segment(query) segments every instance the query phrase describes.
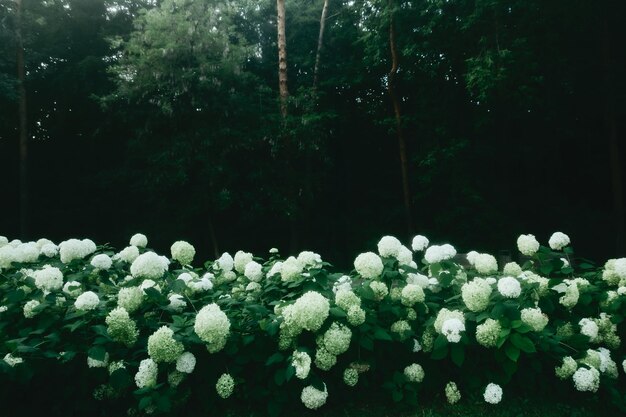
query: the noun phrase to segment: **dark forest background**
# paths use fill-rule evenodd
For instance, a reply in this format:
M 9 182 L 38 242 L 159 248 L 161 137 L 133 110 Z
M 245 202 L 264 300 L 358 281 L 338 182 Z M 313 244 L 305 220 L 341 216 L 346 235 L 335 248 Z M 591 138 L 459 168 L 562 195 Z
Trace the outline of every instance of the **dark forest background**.
M 357 253 L 372 249 L 381 235 L 392 234 L 406 240 L 417 232 L 436 242 L 451 242 L 460 251 L 515 251 L 515 240 L 520 233 L 534 233 L 543 244 L 557 229 L 570 235 L 576 253 L 600 262 L 624 254 L 624 159 L 626 3 L 622 1 L 462 0 L 285 0 L 288 95 L 281 112 L 278 76 L 277 3 L 272 0 L 0 0 L 0 235 L 28 240 L 46 237 L 56 242 L 76 236 L 123 247 L 134 232 L 146 233 L 152 247 L 165 253 L 173 241 L 183 239 L 193 243 L 204 261 L 219 252 L 243 249 L 262 255 L 272 246 L 282 251 L 313 250 L 335 265 L 349 265 Z M 20 151 L 20 119 L 26 122 L 27 152 Z M 18 75 L 20 53 L 24 59 L 24 80 Z M 406 176 L 403 182 L 401 155 L 406 157 Z

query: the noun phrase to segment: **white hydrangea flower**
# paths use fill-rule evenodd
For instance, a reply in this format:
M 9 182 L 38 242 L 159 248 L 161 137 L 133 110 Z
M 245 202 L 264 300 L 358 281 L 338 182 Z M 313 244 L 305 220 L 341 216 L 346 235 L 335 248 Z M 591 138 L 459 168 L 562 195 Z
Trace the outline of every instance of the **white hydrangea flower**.
M 486 281 L 489 285 L 493 285 L 497 283 L 497 279 L 493 277 L 487 277 L 486 279 L 485 277 L 485 283 Z
M 210 353 L 214 353 L 220 351 L 225 346 L 230 330 L 230 321 L 226 315 L 217 304 L 213 303 L 203 307 L 196 316 L 194 325 L 194 329 L 197 335 L 205 342 Z
M 0 313 L 6 312 L 8 309 L 8 307 L 6 306 L 0 306 Z
M 301 396 L 301 400 L 305 407 L 309 408 L 314 410 L 319 408 L 325 404 L 327 400 L 328 394 L 325 384 L 324 387 L 324 391 L 321 391 L 311 385 L 306 387 L 302 391 Z
M 161 290 L 160 286 L 153 280 L 151 279 L 147 279 L 143 280 L 139 288 L 143 291 L 144 291 L 149 288 L 153 288 L 160 292 Z
M 127 263 L 131 263 L 135 261 L 139 255 L 140 255 L 138 247 L 132 245 L 127 247 L 121 251 L 116 255 L 117 258 Z
M 106 368 L 109 364 L 109 360 L 110 358 L 108 352 L 106 352 L 104 357 L 103 360 L 99 360 L 91 358 L 92 357 L 87 357 L 87 363 L 89 368 Z
M 215 262 L 215 266 L 220 269 L 224 272 L 232 271 L 234 267 L 234 260 L 232 256 L 227 252 L 224 252 Z
M 91 240 L 87 239 L 82 240 L 74 239 L 70 239 L 59 244 L 59 249 L 60 258 L 63 263 L 69 263 L 76 259 L 82 259 L 96 251 L 96 246 Z
M 91 265 L 95 268 L 102 270 L 109 270 L 112 265 L 112 260 L 108 255 L 104 254 L 99 254 L 95 256 L 94 256 L 91 261 Z
M 416 363 L 414 363 L 404 368 L 404 375 L 407 380 L 411 382 L 419 383 L 423 381 L 425 374 L 422 366 Z
M 424 302 L 425 300 L 425 295 L 423 290 L 421 286 L 412 284 L 408 284 L 402 289 L 401 296 L 401 301 L 403 305 L 410 307 L 417 303 Z
M 176 370 L 180 372 L 189 374 L 192 373 L 195 368 L 196 363 L 196 359 L 194 355 L 190 352 L 185 352 L 176 360 Z
M 549 240 L 549 246 L 554 250 L 561 250 L 570 244 L 570 238 L 565 234 L 561 232 L 557 232 L 553 233 Z
M 388 294 L 389 290 L 387 286 L 384 282 L 378 281 L 372 281 L 369 285 L 373 292 L 376 299 L 377 300 L 379 301 L 385 298 Z
M 63 284 L 63 274 L 59 268 L 53 267 L 46 265 L 42 270 L 34 271 L 32 275 L 35 281 L 35 285 L 41 290 L 45 292 L 49 292 L 58 290 L 62 288 Z
M 82 292 L 82 290 L 80 282 L 76 281 L 67 281 L 63 286 L 62 291 L 68 295 L 72 297 L 78 297 Z
M 489 348 L 496 347 L 499 337 L 500 337 L 501 327 L 500 323 L 496 320 L 489 318 L 481 324 L 477 326 L 476 331 L 476 339 L 478 343 L 482 346 Z
M 445 321 L 442 326 L 441 333 L 447 338 L 448 342 L 453 343 L 458 343 L 461 339 L 461 332 L 465 331 L 465 327 L 464 322 L 457 318 L 450 318 Z
M 416 353 L 422 350 L 422 347 L 420 343 L 417 339 L 413 339 L 414 342 L 412 351 L 414 352 L 412 353 Z
M 138 371 L 135 376 L 135 381 L 138 388 L 152 387 L 156 385 L 157 381 L 158 367 L 156 363 L 152 359 L 148 358 L 141 361 L 139 367 Z
M 129 287 L 121 288 L 118 293 L 117 302 L 118 306 L 122 307 L 130 313 L 131 313 L 138 309 L 141 305 L 143 301 L 144 297 L 144 291 L 139 287 L 135 286 L 133 287 Z
M 154 279 L 158 279 L 162 277 L 168 269 L 169 265 L 169 261 L 165 256 L 160 256 L 153 252 L 147 252 L 138 256 L 131 265 L 130 270 L 132 276 L 136 278 Z
M 297 258 L 298 263 L 304 268 L 308 268 L 320 266 L 322 264 L 322 260 L 320 255 L 311 251 L 301 251 Z
M 295 369 L 295 374 L 297 378 L 302 379 L 306 379 L 310 371 L 311 363 L 311 358 L 309 354 L 305 352 L 297 350 L 293 352 L 292 359 L 292 365 Z
M 615 273 L 621 280 L 625 280 L 626 278 L 626 258 L 620 258 L 615 260 L 614 265 L 614 269 Z
M 0 236 L 0 247 L 2 247 L 8 244 L 9 241 L 8 241 L 7 237 L 4 236 Z
M 333 292 L 336 293 L 342 291 L 352 291 L 352 281 L 350 277 L 346 275 L 342 275 L 333 285 Z
M 479 254 L 474 257 L 474 262 L 473 264 L 477 272 L 484 275 L 494 273 L 498 271 L 498 267 L 496 258 L 490 254 L 482 253 L 484 254 Z
M 27 318 L 31 318 L 37 315 L 37 314 L 38 313 L 33 310 L 41 304 L 38 300 L 31 300 L 26 303 L 25 304 L 23 308 L 23 313 L 26 319 Z
M 337 356 L 346 352 L 349 347 L 352 335 L 352 331 L 347 326 L 334 322 L 324 334 L 322 340 L 324 348 L 330 353 Z
M 489 383 L 486 388 L 483 395 L 485 401 L 491 404 L 497 404 L 501 401 L 503 393 L 502 388 L 498 385 L 493 383 Z
M 211 290 L 214 287 L 213 280 L 215 278 L 213 274 L 206 272 L 200 280 L 194 280 L 187 282 L 188 287 L 192 289 L 193 291 L 198 292 Z
M 47 243 L 41 247 L 40 253 L 45 256 L 51 258 L 51 257 L 55 257 L 59 252 L 59 247 L 53 243 Z
M 413 251 L 419 252 L 423 251 L 427 248 L 429 244 L 429 240 L 424 236 L 420 235 L 417 235 L 413 238 L 411 248 L 412 246 Z
M 148 351 L 148 355 L 157 363 L 163 362 L 170 363 L 177 361 L 184 351 L 184 347 L 182 343 L 174 339 L 174 332 L 166 326 L 162 326 L 153 333 L 148 339 L 147 345 Z
M 523 255 L 528 256 L 533 256 L 538 250 L 540 246 L 539 242 L 536 239 L 534 235 L 530 234 L 524 235 L 523 234 L 518 237 L 517 241 L 517 245 L 518 249 Z
M 598 390 L 600 382 L 600 372 L 596 369 L 592 367 L 588 369 L 588 368 L 581 367 L 574 373 L 572 377 L 575 387 L 579 391 L 584 391 L 595 392 Z
M 429 285 L 429 278 L 426 276 L 422 274 L 418 273 L 409 273 L 407 276 L 406 280 L 407 284 L 418 285 L 423 288 L 423 289 L 428 287 Z
M 440 245 L 433 245 L 427 248 L 424 256 L 426 261 L 430 264 L 440 262 L 451 259 L 457 254 L 456 249 L 452 245 L 448 244 Z
M 269 252 L 271 254 L 278 254 L 279 252 L 280 251 L 276 248 L 274 247 L 270 249 Z
M 254 261 L 251 261 L 246 265 L 244 274 L 250 281 L 257 282 L 261 281 L 262 277 L 263 279 L 262 265 Z
M 13 356 L 11 353 L 7 353 L 3 358 L 4 362 L 8 364 L 9 366 L 14 367 L 19 364 L 23 363 L 24 361 L 23 359 L 17 356 Z
M 280 274 L 282 270 L 283 263 L 282 261 L 278 261 L 274 263 L 270 269 L 267 274 L 267 277 L 271 277 L 275 275 Z
M 30 242 L 26 243 L 22 243 L 15 248 L 14 255 L 14 261 L 20 263 L 33 263 L 37 261 L 40 255 L 40 251 L 35 242 Z
M 137 233 L 130 238 L 129 244 L 138 248 L 144 248 L 148 245 L 148 240 L 146 236 L 140 233 Z
M 0 247 L 0 270 L 9 268 L 11 265 L 11 263 L 15 261 L 15 249 L 9 244 Z
M 521 285 L 519 281 L 515 278 L 511 277 L 503 277 L 498 280 L 497 287 L 501 295 L 507 298 L 516 298 L 520 296 L 521 292 Z
M 580 332 L 584 335 L 588 336 L 591 341 L 595 341 L 598 337 L 599 328 L 596 322 L 591 319 L 587 318 L 583 318 L 578 323 L 581 328 Z
M 565 293 L 559 300 L 560 304 L 561 304 L 567 308 L 573 308 L 577 304 L 580 294 L 576 282 L 571 281 L 566 284 L 567 286 Z
M 384 236 L 378 243 L 377 247 L 379 255 L 383 257 L 397 257 L 401 246 L 402 246 L 401 242 L 396 237 L 392 236 Z
M 306 330 L 314 332 L 319 330 L 328 316 L 330 309 L 329 300 L 319 293 L 314 291 L 308 291 L 296 300 L 294 304 L 287 307 L 283 310 L 283 316 L 285 320 L 283 324 L 286 327 L 294 327 L 300 330 Z
M 463 312 L 458 310 L 449 310 L 446 308 L 442 308 L 438 313 L 435 321 L 433 326 L 436 332 L 442 334 L 443 323 L 448 320 L 454 318 L 460 320 L 464 325 L 465 319 Z
M 221 375 L 216 384 L 216 391 L 221 398 L 225 399 L 231 396 L 234 390 L 235 382 L 231 375 L 227 373 Z
M 548 316 L 544 313 L 543 313 L 539 307 L 535 308 L 526 308 L 521 311 L 521 320 L 526 324 L 532 328 L 536 332 L 540 332 L 544 329 L 547 324 L 549 320 Z
M 411 266 L 416 267 L 416 265 L 413 260 L 413 253 L 408 248 L 403 245 L 399 249 L 398 253 L 397 257 L 396 257 L 400 266 Z
M 250 253 L 244 252 L 240 250 L 240 251 L 236 252 L 234 259 L 234 267 L 237 272 L 241 274 L 245 273 L 245 268 L 248 263 L 253 261 L 253 255 Z
M 522 270 L 520 266 L 520 265 L 515 262 L 509 262 L 504 266 L 503 270 L 503 274 L 506 276 L 510 276 L 517 277 L 521 275 L 523 271 Z
M 480 312 L 485 310 L 488 306 L 492 290 L 491 286 L 489 284 L 485 279 L 475 278 L 475 279 L 464 284 L 461 288 L 461 293 L 462 299 L 468 309 L 473 312 Z
M 343 379 L 344 383 L 350 387 L 354 387 L 358 383 L 359 375 L 357 370 L 353 368 L 347 368 L 344 370 Z
M 185 241 L 178 241 L 173 243 L 170 249 L 172 258 L 177 261 L 182 265 L 190 265 L 192 262 L 196 253 L 195 249 L 192 245 Z
M 458 402 L 461 398 L 461 396 L 460 392 L 457 387 L 457 385 L 453 382 L 448 382 L 448 383 L 445 388 L 445 393 L 447 400 L 449 404 L 454 404 Z
M 466 254 L 466 258 L 469 264 L 473 266 L 476 258 L 479 254 L 478 252 L 472 250 Z
M 106 317 L 105 322 L 107 325 L 107 332 L 112 339 L 116 341 L 124 344 L 129 347 L 135 343 L 139 334 L 139 332 L 136 327 L 136 323 L 131 319 L 128 312 L 122 307 L 117 307 L 110 312 Z
M 168 308 L 176 312 L 182 312 L 187 305 L 185 301 L 183 296 L 178 294 L 173 294 L 168 297 L 169 302 L 168 307 Z
M 382 274 L 384 267 L 381 258 L 376 254 L 372 252 L 367 252 L 359 254 L 354 262 L 354 266 L 357 272 L 361 276 L 366 279 L 373 279 L 378 277 Z
M 97 294 L 91 291 L 87 291 L 79 295 L 75 301 L 74 306 L 79 310 L 87 311 L 95 309 L 98 305 L 100 300 Z

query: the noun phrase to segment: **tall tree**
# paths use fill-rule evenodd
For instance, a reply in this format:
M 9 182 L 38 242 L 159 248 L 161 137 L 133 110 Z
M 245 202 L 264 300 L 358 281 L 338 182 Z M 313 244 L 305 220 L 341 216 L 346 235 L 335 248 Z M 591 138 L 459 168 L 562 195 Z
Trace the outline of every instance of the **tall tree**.
M 285 0 L 277 0 L 277 24 L 278 52 L 279 74 L 279 84 L 280 106 L 281 115 L 283 119 L 283 124 L 286 123 L 286 119 L 288 111 L 288 107 L 287 105 L 289 93 L 288 89 L 286 40 L 285 19 Z
M 319 31 L 317 49 L 315 61 L 314 71 L 313 88 L 315 89 L 317 88 L 319 72 L 321 57 L 321 53 L 323 45 L 323 41 L 326 23 L 329 1 L 330 0 L 324 0 L 320 21 L 320 27 Z
M 28 234 L 29 215 L 28 161 L 28 143 L 27 120 L 26 85 L 26 79 L 23 37 L 22 33 L 23 29 L 23 4 L 22 0 L 16 0 L 16 21 L 15 28 L 16 50 L 17 74 L 19 96 L 18 101 L 19 135 L 20 185 L 20 235 L 22 239 L 26 239 Z

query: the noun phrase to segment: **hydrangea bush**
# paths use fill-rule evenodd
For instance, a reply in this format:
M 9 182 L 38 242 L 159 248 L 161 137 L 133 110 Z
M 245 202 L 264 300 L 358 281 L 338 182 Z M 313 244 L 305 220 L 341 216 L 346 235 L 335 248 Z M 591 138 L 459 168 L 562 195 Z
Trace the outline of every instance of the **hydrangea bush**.
M 309 251 L 283 259 L 274 248 L 266 260 L 240 250 L 194 268 L 195 247 L 183 240 L 173 243 L 169 258 L 149 250 L 147 237 L 138 233 L 130 239 L 130 245 L 118 252 L 88 240 L 71 239 L 57 245 L 46 239 L 25 243 L 0 236 L 0 359 L 0 378 L 26 384 L 44 364 L 60 364 L 76 370 L 75 380 L 93 384 L 91 401 L 122 403 L 133 415 L 177 412 L 191 402 L 209 410 L 215 403 L 242 400 L 268 406 L 271 415 L 290 407 L 321 408 L 329 401 L 340 401 L 350 392 L 385 392 L 394 400 L 416 404 L 420 395 L 437 395 L 453 404 L 468 398 L 482 398 L 494 407 L 519 390 L 561 387 L 562 392 L 606 396 L 618 408 L 626 411 L 626 353 L 621 338 L 626 310 L 626 258 L 612 259 L 600 268 L 574 255 L 568 236 L 557 231 L 543 247 L 531 233 L 516 239 L 522 262 L 499 265 L 494 255 L 472 251 L 463 258 L 451 244 L 432 244 L 421 234 L 405 245 L 392 235 L 381 238 L 376 251 L 357 255 L 352 272 L 334 273 L 320 255 Z

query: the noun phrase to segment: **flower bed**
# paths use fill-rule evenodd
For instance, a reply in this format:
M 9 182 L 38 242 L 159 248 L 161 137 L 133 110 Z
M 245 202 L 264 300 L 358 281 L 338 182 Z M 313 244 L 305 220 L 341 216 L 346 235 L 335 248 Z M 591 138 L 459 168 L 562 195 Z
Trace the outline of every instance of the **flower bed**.
M 518 237 L 519 252 L 531 259 L 521 266 L 513 262 L 500 266 L 492 255 L 470 251 L 466 268 L 454 261 L 456 249 L 448 244 L 431 246 L 424 236 L 414 237 L 409 249 L 393 236 L 382 237 L 376 251 L 358 255 L 351 273 L 334 273 L 318 254 L 306 251 L 284 259 L 272 248 L 267 261 L 240 250 L 233 257 L 227 253 L 201 267 L 192 267 L 196 249 L 185 241 L 172 244 L 171 259 L 148 250 L 146 236 L 133 235 L 129 246 L 119 252 L 86 240 L 71 239 L 57 245 L 45 239 L 27 243 L 0 237 L 0 358 L 0 378 L 25 384 L 44 367 L 64 366 L 76 373 L 74 381 L 87 381 L 93 396 L 83 401 L 102 401 L 143 413 L 156 414 L 182 409 L 188 404 L 209 409 L 217 403 L 241 399 L 253 404 L 268 404 L 271 415 L 292 407 L 320 408 L 334 396 L 339 401 L 355 393 L 387 392 L 393 400 L 416 404 L 420 396 L 438 393 L 452 404 L 480 395 L 488 404 L 499 404 L 512 390 L 557 388 L 566 393 L 607 396 L 621 410 L 626 409 L 625 383 L 626 356 L 620 337 L 624 332 L 623 318 L 626 311 L 626 258 L 610 260 L 600 269 L 584 259 L 573 259 L 568 236 L 557 231 L 544 248 L 531 234 Z

